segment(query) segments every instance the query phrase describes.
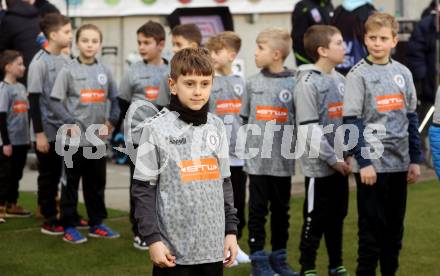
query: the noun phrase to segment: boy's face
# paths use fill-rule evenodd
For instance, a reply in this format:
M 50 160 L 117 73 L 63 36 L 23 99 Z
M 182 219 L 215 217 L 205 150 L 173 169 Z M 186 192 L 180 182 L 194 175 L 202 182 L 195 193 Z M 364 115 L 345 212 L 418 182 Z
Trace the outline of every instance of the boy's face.
M 213 51 L 210 51 L 210 54 L 213 61 L 214 69 L 217 70 L 227 67 L 230 67 L 232 63 L 236 56 L 236 53 L 232 50 L 225 48 L 222 49 Z
M 330 42 L 327 48 L 322 47 L 322 54 L 324 54 L 328 60 L 335 64 L 340 64 L 344 62 L 345 55 L 345 51 L 344 42 L 341 34 L 340 33 L 336 33 L 331 37 Z
M 257 67 L 260 68 L 265 68 L 269 66 L 269 65 L 273 63 L 275 55 L 276 55 L 275 51 L 267 44 L 269 43 L 257 43 L 257 47 L 255 53 L 255 62 Z
M 97 31 L 89 29 L 87 29 L 82 31 L 77 42 L 77 46 L 82 56 L 89 59 L 94 58 L 100 49 L 101 45 L 101 41 L 99 33 Z
M 182 36 L 172 36 L 172 48 L 173 54 L 174 54 L 183 49 L 188 48 L 196 48 L 198 47 L 197 43 L 190 41 L 186 39 Z
M 398 40 L 397 36 L 393 36 L 391 29 L 386 27 L 382 27 L 377 29 L 369 30 L 365 35 L 365 44 L 370 55 L 375 59 L 379 60 L 389 58 L 392 49 L 396 47 Z
M 211 91 L 213 77 L 211 75 L 207 76 L 190 74 L 192 75 L 180 75 L 176 81 L 170 78 L 169 83 L 170 89 L 172 94 L 177 95 L 180 102 L 183 106 L 195 111 L 199 110 L 208 102 Z
M 61 48 L 71 47 L 70 46 L 72 41 L 72 37 L 73 37 L 71 24 L 70 23 L 63 26 L 59 29 L 57 31 L 53 32 L 50 33 L 51 39 L 53 41 Z
M 5 71 L 10 74 L 16 77 L 17 78 L 21 78 L 24 76 L 25 68 L 23 60 L 22 56 L 18 57 L 12 62 L 7 65 L 6 66 Z
M 141 55 L 142 59 L 146 61 L 150 61 L 158 58 L 161 57 L 162 51 L 164 47 L 164 41 L 162 41 L 158 43 L 156 41 L 153 37 L 148 37 L 141 33 L 140 32 L 137 36 L 138 48 L 139 54 Z

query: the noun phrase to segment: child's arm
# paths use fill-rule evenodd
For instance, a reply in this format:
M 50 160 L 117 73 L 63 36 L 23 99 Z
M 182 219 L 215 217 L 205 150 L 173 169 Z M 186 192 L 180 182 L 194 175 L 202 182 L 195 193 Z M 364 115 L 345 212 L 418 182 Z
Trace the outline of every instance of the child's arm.
M 412 73 L 408 72 L 409 78 L 408 85 L 409 83 L 408 98 L 408 103 L 409 103 L 407 116 L 408 120 L 409 147 L 410 163 L 408 170 L 408 176 L 407 178 L 409 183 L 413 183 L 417 181 L 417 180 L 420 175 L 420 169 L 419 165 L 422 161 L 422 157 L 421 142 L 420 134 L 418 130 L 419 123 L 417 113 L 416 114 L 417 100 L 416 91 L 414 85 L 411 74 Z
M 11 156 L 12 154 L 12 145 L 11 147 L 7 126 L 7 115 L 10 99 L 9 101 L 8 93 L 5 92 L 7 91 L 0 91 L 0 133 L 3 145 L 3 154 L 6 156 Z
M 354 157 L 359 165 L 360 169 L 361 182 L 368 185 L 374 185 L 376 181 L 376 172 L 369 158 L 363 158 L 361 149 L 365 146 L 365 140 L 363 135 L 364 131 L 364 123 L 362 118 L 365 92 L 365 88 L 362 77 L 352 72 L 347 75 L 347 79 L 345 89 L 343 109 L 343 123 L 357 127 L 359 136 L 358 140 L 354 147 L 349 151 Z M 348 144 L 349 135 L 345 135 L 345 144 Z
M 327 163 L 330 167 L 344 175 L 346 175 L 350 173 L 348 165 L 343 161 L 339 161 L 334 149 L 330 144 L 324 134 L 323 127 L 319 123 L 319 115 L 317 95 L 318 92 L 314 85 L 306 80 L 301 80 L 297 85 L 295 89 L 296 117 L 299 126 L 298 133 L 298 139 L 305 140 L 306 144 L 310 150 L 310 152 L 304 154 L 314 155 L 318 154 L 318 158 Z M 313 158 L 315 156 L 309 156 Z
M 239 222 L 237 216 L 237 210 L 234 206 L 233 191 L 231 180 L 229 177 L 224 179 L 223 186 L 224 201 L 225 215 L 225 231 L 224 256 L 224 265 L 229 268 L 234 262 L 237 255 L 237 241 L 236 237 L 237 233 L 237 226 Z
M 128 70 L 124 75 L 121 81 L 120 87 L 119 89 L 117 98 L 119 106 L 120 112 L 119 118 L 117 123 L 115 126 L 116 131 L 119 131 L 121 125 L 125 118 L 127 112 L 129 108 L 132 97 L 132 89 L 130 84 L 131 82 L 130 77 L 131 73 L 130 75 L 131 70 L 129 68 Z
M 251 92 L 247 90 L 251 87 L 247 81 L 246 86 L 243 90 L 243 93 L 241 101 L 241 105 L 240 116 L 242 120 L 242 124 L 245 125 L 249 122 L 248 121 L 250 114 L 250 96 Z
M 28 73 L 28 78 L 27 82 L 29 95 L 29 103 L 30 107 L 29 114 L 31 118 L 33 126 L 34 132 L 36 135 L 36 149 L 41 152 L 45 153 L 49 150 L 49 146 L 48 141 L 43 128 L 42 122 L 42 118 L 40 106 L 40 98 L 43 92 L 43 86 L 45 75 L 46 68 L 43 62 L 35 60 L 30 65 Z
M 109 83 L 108 92 L 108 98 L 110 102 L 110 113 L 108 121 L 111 123 L 112 127 L 116 126 L 117 125 L 120 114 L 120 110 L 118 101 L 117 97 L 118 95 L 116 83 L 110 71 L 111 70 L 106 69 Z
M 159 110 L 168 105 L 170 101 L 170 91 L 168 83 L 169 76 L 169 72 L 168 72 L 162 77 L 160 85 L 158 97 L 156 101 L 157 106 Z
M 146 242 L 149 247 L 150 258 L 154 264 L 160 267 L 171 267 L 175 266 L 175 258 L 170 251 L 161 240 L 161 236 L 159 228 L 156 204 L 157 184 L 158 178 L 157 174 L 159 169 L 158 166 L 159 161 L 156 147 L 148 126 L 142 130 L 142 134 L 138 149 L 135 163 L 136 165 L 133 177 L 133 181 L 131 193 L 134 203 L 134 216 L 138 223 L 138 227 L 139 233 Z

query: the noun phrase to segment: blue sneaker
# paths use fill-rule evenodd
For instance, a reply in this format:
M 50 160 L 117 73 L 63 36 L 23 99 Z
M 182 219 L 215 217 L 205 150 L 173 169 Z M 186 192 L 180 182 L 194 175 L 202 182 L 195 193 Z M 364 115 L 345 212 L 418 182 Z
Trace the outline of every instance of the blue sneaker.
M 88 235 L 91 237 L 98 238 L 108 238 L 110 239 L 115 238 L 119 238 L 120 236 L 120 234 L 116 232 L 115 232 L 105 225 L 104 224 L 100 224 L 95 226 L 90 227 Z
M 63 241 L 74 244 L 78 244 L 83 243 L 87 241 L 87 238 L 82 235 L 75 227 L 68 227 L 64 229 L 64 232 Z
M 275 271 L 273 271 L 270 265 L 269 261 L 269 257 L 267 253 L 262 250 L 252 253 L 249 257 L 251 261 L 251 268 L 252 266 L 251 272 L 252 276 L 271 276 L 275 275 Z
M 287 252 L 285 249 L 281 249 L 272 252 L 269 257 L 270 264 L 273 270 L 278 274 L 282 276 L 297 276 L 301 275 L 299 273 L 294 271 L 288 266 L 287 261 Z

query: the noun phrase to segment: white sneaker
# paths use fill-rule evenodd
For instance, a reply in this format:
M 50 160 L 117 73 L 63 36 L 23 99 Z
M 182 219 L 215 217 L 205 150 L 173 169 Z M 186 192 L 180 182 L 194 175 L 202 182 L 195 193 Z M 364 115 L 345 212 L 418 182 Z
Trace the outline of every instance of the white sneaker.
M 149 248 L 146 243 L 146 242 L 142 240 L 139 236 L 135 236 L 133 242 L 133 246 L 137 249 L 144 251 L 148 250 Z
M 0 218 L 0 223 L 5 223 L 6 221 L 2 218 Z
M 251 261 L 249 257 L 246 253 L 242 251 L 240 247 L 238 247 L 238 251 L 237 255 L 236 260 L 238 263 L 250 263 Z

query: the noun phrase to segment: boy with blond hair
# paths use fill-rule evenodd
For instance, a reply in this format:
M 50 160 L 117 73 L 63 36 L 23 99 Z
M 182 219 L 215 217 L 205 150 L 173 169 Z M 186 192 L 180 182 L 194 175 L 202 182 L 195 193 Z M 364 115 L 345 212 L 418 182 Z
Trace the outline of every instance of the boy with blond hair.
M 234 205 L 237 210 L 237 214 L 239 221 L 237 239 L 241 238 L 243 229 L 245 225 L 245 217 L 244 212 L 245 206 L 246 184 L 247 175 L 243 170 L 244 161 L 237 157 L 235 149 L 238 131 L 242 123 L 239 113 L 240 112 L 242 96 L 245 89 L 245 82 L 243 78 L 237 75 L 232 72 L 232 64 L 241 48 L 241 39 L 236 33 L 229 31 L 225 31 L 217 34 L 209 38 L 205 46 L 210 52 L 215 72 L 215 76 L 213 82 L 213 86 L 210 98 L 210 112 L 220 117 L 226 126 L 229 142 L 229 149 L 231 178 L 234 194 Z M 246 263 L 250 262 L 249 257 L 239 248 L 237 259 L 237 263 Z
M 420 174 L 421 151 L 416 110 L 417 100 L 412 75 L 405 66 L 390 58 L 391 50 L 397 46 L 398 23 L 393 16 L 383 13 L 375 13 L 369 17 L 365 24 L 366 29 L 365 42 L 369 55 L 352 68 L 347 78 L 343 109 L 344 123 L 355 125 L 359 131 L 359 137 L 355 147 L 351 151 L 356 161 L 354 167 L 357 188 L 359 239 L 357 275 L 374 275 L 379 260 L 382 275 L 395 275 L 398 268 L 399 253 L 402 245 L 407 194 L 407 184 L 415 182 Z M 365 134 L 376 133 L 377 137 L 363 137 L 365 128 Z M 379 137 L 381 145 L 377 143 Z
M 261 130 L 261 135 L 247 135 L 246 144 L 246 152 L 250 155 L 250 150 L 255 151 L 255 147 L 261 151 L 252 156 L 245 156 L 244 171 L 248 173 L 250 182 L 249 189 L 250 193 L 249 204 L 249 246 L 251 251 L 252 275 L 267 275 L 277 273 L 283 275 L 297 275 L 287 265 L 287 247 L 289 223 L 289 213 L 291 189 L 291 178 L 294 174 L 295 162 L 293 158 L 286 158 L 281 148 L 283 133 L 293 131 L 287 126 L 294 125 L 293 91 L 295 86 L 294 72 L 284 67 L 284 62 L 290 51 L 292 42 L 288 30 L 281 28 L 268 28 L 260 33 L 256 40 L 257 48 L 255 54 L 255 61 L 257 66 L 261 71 L 248 79 L 242 101 L 241 114 L 244 121 Z M 269 203 L 271 214 L 271 234 L 272 254 L 264 252 L 265 238 L 265 224 Z M 290 139 L 290 148 L 294 148 L 294 139 Z

